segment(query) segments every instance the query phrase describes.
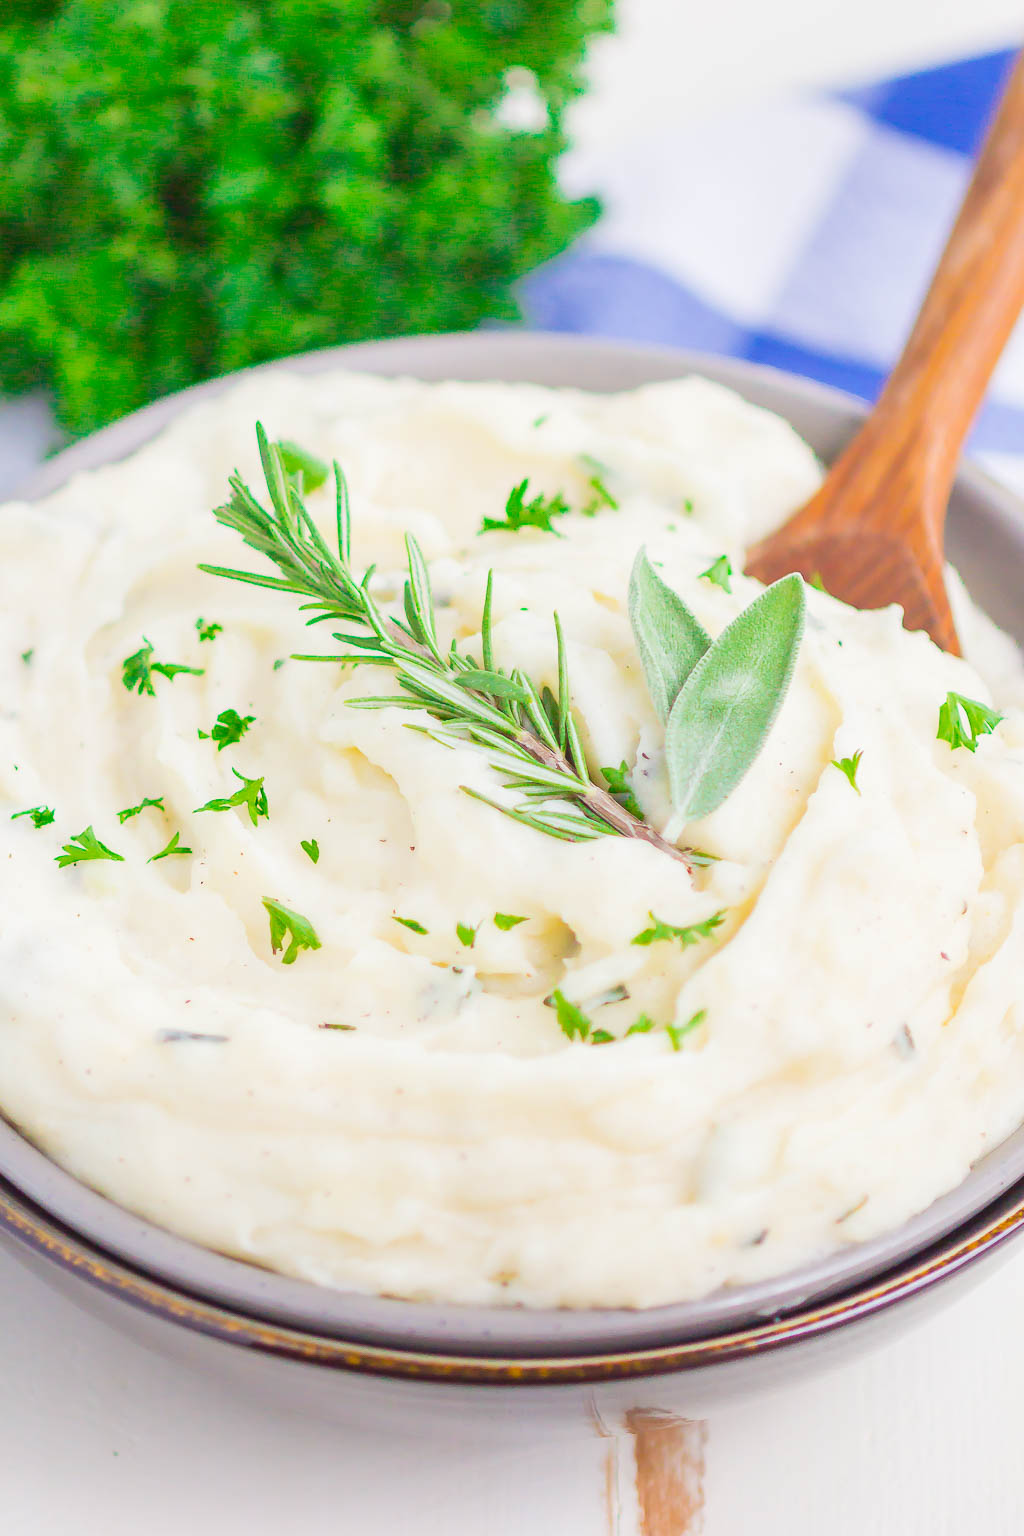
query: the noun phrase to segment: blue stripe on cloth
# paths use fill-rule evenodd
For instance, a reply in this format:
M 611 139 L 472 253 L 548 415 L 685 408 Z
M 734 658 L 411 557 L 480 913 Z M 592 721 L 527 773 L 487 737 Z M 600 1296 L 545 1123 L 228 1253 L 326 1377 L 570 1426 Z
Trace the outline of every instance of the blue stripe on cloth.
M 1003 79 L 1014 54 L 1002 50 L 843 93 L 840 97 L 885 125 L 964 155 L 972 155 L 978 146 Z
M 538 329 L 591 334 L 636 341 L 685 346 L 716 353 L 741 355 L 747 331 L 655 267 L 626 258 L 595 253 L 580 247 L 528 274 L 517 291 L 529 326 Z
M 747 359 L 811 378 L 869 401 L 877 397 L 884 382 L 885 373 L 853 359 L 812 351 L 801 347 L 784 338 L 767 333 L 752 333 L 742 355 Z M 969 445 L 972 451 L 1024 454 L 1024 409 L 989 399 L 983 406 L 970 436 Z
M 884 378 L 883 371 L 845 357 L 812 351 L 777 335 L 765 332 L 750 335 L 741 355 L 749 360 L 808 377 L 864 399 L 873 400 L 880 391 Z
M 768 329 L 748 330 L 730 321 L 669 276 L 637 261 L 578 250 L 563 256 L 528 275 L 518 290 L 527 324 L 533 328 L 651 342 L 740 357 L 812 378 L 869 401 L 877 397 L 886 373 L 852 357 L 808 348 Z M 971 450 L 1024 455 L 1024 409 L 989 400 L 983 408 L 970 440 Z

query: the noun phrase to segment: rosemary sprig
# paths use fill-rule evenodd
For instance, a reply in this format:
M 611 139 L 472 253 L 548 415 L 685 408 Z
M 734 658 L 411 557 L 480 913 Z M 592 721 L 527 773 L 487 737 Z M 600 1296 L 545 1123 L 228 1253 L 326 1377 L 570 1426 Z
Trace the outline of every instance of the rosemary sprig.
M 288 473 L 281 451 L 257 425 L 259 449 L 271 505 L 265 509 L 237 473 L 230 478 L 230 500 L 214 512 L 219 523 L 238 532 L 247 545 L 270 560 L 281 574 L 273 575 L 203 564 L 202 571 L 300 597 L 310 624 L 333 620 L 347 627 L 332 633 L 343 649 L 331 655 L 303 655 L 299 659 L 379 666 L 392 670 L 401 692 L 350 701 L 363 708 L 402 707 L 427 714 L 437 725 L 410 727 L 445 745 L 465 740 L 482 748 L 507 789 L 521 797 L 509 805 L 463 785 L 464 791 L 523 824 L 562 840 L 583 841 L 611 834 L 638 838 L 687 863 L 686 855 L 592 780 L 573 717 L 565 639 L 555 614 L 559 691 L 541 690 L 519 669 L 505 671 L 495 663 L 492 620 L 493 572 L 488 581 L 481 623 L 481 660 L 461 653 L 454 641 L 446 652 L 439 640 L 426 562 L 414 537 L 406 535 L 407 569 L 402 618 L 386 614 L 369 590 L 373 567 L 358 578 L 351 564 L 351 521 L 346 481 L 335 462 L 337 554 L 328 546 L 304 504 L 294 475 Z

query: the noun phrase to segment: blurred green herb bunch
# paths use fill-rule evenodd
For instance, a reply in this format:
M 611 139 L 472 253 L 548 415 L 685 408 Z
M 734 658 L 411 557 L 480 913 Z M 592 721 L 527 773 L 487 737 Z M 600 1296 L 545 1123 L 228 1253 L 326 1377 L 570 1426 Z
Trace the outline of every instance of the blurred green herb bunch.
M 5 0 L 0 7 L 0 394 L 48 386 L 65 429 L 86 432 L 161 394 L 209 376 L 290 352 L 373 336 L 460 328 L 517 315 L 511 286 L 520 275 L 563 248 L 596 217 L 593 201 L 568 202 L 557 190 L 553 166 L 565 143 L 562 114 L 581 87 L 580 66 L 587 39 L 611 26 L 609 0 L 47 0 Z M 510 89 L 527 116 L 509 111 Z

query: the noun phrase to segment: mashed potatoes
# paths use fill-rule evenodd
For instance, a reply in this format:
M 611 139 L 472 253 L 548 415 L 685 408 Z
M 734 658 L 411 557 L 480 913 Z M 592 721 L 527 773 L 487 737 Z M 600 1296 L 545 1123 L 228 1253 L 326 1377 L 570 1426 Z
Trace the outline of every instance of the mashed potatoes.
M 465 795 L 500 782 L 477 747 L 445 748 L 411 729 L 408 711 L 349 709 L 351 699 L 393 688 L 387 673 L 289 660 L 291 652 L 333 648 L 328 626 L 306 631 L 296 598 L 200 574 L 198 562 L 263 567 L 211 514 L 235 465 L 259 492 L 253 422 L 345 467 L 351 488 L 357 564 L 377 564 L 373 589 L 383 603 L 400 591 L 404 532 L 414 533 L 429 561 L 443 637 L 476 654 L 487 573 L 493 567 L 496 659 L 554 686 L 553 609 L 565 627 L 579 730 L 592 768 L 624 765 L 649 821 L 670 821 L 660 723 L 649 700 L 624 604 L 631 563 L 641 544 L 713 636 L 757 594 L 758 584 L 734 574 L 730 590 L 699 574 L 780 523 L 818 483 L 814 457 L 784 423 L 695 378 L 608 398 L 532 387 L 391 382 L 343 374 L 255 377 L 188 413 L 129 461 L 77 478 L 46 502 L 0 509 L 3 907 L 0 935 L 0 1106 L 50 1156 L 119 1203 L 206 1245 L 330 1285 L 417 1298 L 562 1306 L 654 1305 L 775 1273 L 893 1227 L 963 1179 L 971 1163 L 1024 1117 L 1024 725 L 1024 674 L 1012 645 L 960 602 L 970 662 L 944 655 L 890 612 L 856 613 L 812 588 L 795 677 L 765 746 L 737 790 L 682 838 L 715 858 L 694 870 L 640 840 L 556 841 Z M 573 507 L 553 531 L 477 532 L 522 478 Z M 971 752 L 935 738 L 947 691 L 992 703 L 1006 716 Z M 304 918 L 321 946 L 272 952 L 266 897 Z M 240 790 L 261 778 L 270 816 L 198 808 Z M 122 664 L 141 649 L 144 660 L 197 670 L 151 673 L 153 694 L 126 689 Z M 550 1000 L 558 990 L 609 1042 L 569 1039 Z M 86 829 L 118 856 L 57 866 L 62 846 Z M 686 929 L 724 912 L 704 937 L 633 942 L 653 924 Z M 328 486 L 308 499 L 327 531 L 334 513 Z M 861 752 L 855 785 L 832 763 Z

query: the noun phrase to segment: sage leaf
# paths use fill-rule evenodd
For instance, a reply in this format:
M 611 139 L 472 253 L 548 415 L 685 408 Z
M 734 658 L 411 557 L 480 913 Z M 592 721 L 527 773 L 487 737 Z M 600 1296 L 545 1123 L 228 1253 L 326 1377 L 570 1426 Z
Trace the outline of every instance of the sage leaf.
M 743 778 L 760 750 L 788 689 L 804 624 L 805 600 L 803 578 L 792 574 L 773 584 L 737 616 L 692 668 L 671 709 L 666 728 L 666 757 L 674 809 L 687 820 L 701 819 L 717 808 Z
M 661 720 L 666 721 L 678 694 L 697 663 L 711 645 L 711 639 L 680 597 L 659 576 L 642 547 L 634 560 L 629 589 L 629 616 L 651 699 Z

